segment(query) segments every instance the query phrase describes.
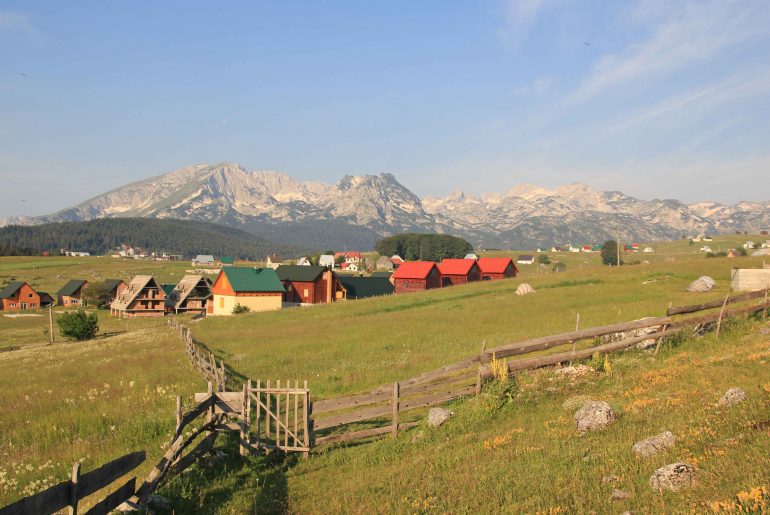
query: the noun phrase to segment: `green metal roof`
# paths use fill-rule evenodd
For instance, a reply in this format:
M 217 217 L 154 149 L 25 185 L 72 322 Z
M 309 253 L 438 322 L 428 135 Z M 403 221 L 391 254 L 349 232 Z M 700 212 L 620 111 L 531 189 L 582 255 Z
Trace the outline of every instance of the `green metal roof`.
M 275 270 L 264 268 L 229 267 L 221 269 L 235 292 L 285 292 L 284 288 Z
M 281 281 L 313 282 L 322 274 L 326 267 L 321 266 L 287 265 L 279 265 L 275 271 Z
M 103 281 L 104 287 L 110 291 L 114 290 L 122 281 L 123 280 L 117 279 L 107 279 Z
M 88 281 L 84 280 L 78 279 L 72 279 L 67 282 L 57 293 L 58 296 L 71 296 Z
M 174 284 L 162 284 L 161 287 L 163 290 L 166 296 L 169 296 L 173 291 L 176 287 L 176 285 Z
M 25 283 L 20 281 L 15 281 L 10 283 L 4 288 L 0 292 L 0 299 L 3 299 L 12 297 Z
M 392 274 L 394 272 L 379 271 L 377 272 L 373 272 L 370 277 L 375 277 L 380 278 L 384 277 L 385 278 L 389 278 Z
M 220 263 L 225 264 L 230 264 L 230 265 L 234 264 L 235 260 L 235 258 L 233 257 L 226 256 L 220 258 Z
M 393 294 L 394 288 L 387 277 L 354 277 L 338 275 L 340 282 L 347 291 L 347 298 L 357 299 L 376 296 L 380 296 Z

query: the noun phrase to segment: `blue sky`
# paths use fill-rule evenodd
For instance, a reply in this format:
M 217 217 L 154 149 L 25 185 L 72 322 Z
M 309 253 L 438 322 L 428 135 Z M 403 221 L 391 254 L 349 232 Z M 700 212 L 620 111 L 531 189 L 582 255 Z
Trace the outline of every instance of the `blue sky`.
M 573 0 L 370 2 L 149 2 L 133 1 L 68 2 L 27 0 L 0 4 L 0 216 L 49 213 L 118 186 L 195 163 L 238 162 L 252 170 L 281 170 L 299 179 L 335 182 L 343 175 L 390 172 L 419 195 L 446 194 L 458 187 L 469 193 L 503 191 L 522 181 L 549 187 L 580 181 L 598 189 L 617 189 L 641 198 L 730 201 L 770 199 L 770 13 L 766 0 L 673 1 L 643 0 L 637 2 Z

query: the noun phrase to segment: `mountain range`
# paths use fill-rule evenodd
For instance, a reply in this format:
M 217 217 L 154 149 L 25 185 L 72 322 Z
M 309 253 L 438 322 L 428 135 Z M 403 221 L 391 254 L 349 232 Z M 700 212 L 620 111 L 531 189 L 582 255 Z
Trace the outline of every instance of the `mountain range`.
M 334 185 L 317 182 L 298 181 L 285 174 L 272 171 L 249 171 L 237 164 L 222 163 L 215 165 L 196 165 L 126 185 L 50 215 L 0 219 L 0 226 L 82 221 L 108 217 L 143 217 L 202 221 L 235 227 L 275 242 L 307 248 L 371 248 L 378 238 L 403 232 L 438 232 L 462 236 L 478 247 L 532 248 L 557 244 L 601 242 L 613 236 L 619 227 L 622 239 L 647 242 L 682 238 L 683 234 L 713 234 L 738 231 L 756 232 L 770 227 L 770 202 L 742 202 L 732 205 L 709 202 L 686 204 L 677 200 L 641 200 L 616 191 L 596 191 L 578 182 L 552 190 L 531 185 L 517 185 L 506 192 L 472 196 L 456 191 L 445 197 L 419 197 L 398 182 L 392 174 L 345 176 Z

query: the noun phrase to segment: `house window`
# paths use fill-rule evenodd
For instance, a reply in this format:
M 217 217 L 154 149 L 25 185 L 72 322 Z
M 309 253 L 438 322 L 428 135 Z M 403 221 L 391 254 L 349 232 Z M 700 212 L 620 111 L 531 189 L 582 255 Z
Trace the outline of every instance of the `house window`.
M 33 298 L 33 294 L 31 292 L 29 295 L 28 293 L 28 298 Z
M 309 291 L 306 287 L 306 289 L 304 289 L 304 296 L 307 298 L 309 295 Z

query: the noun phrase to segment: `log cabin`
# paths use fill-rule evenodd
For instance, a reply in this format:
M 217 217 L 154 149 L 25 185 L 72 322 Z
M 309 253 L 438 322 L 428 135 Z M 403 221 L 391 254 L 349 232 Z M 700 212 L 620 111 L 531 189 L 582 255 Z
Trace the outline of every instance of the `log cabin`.
M 481 271 L 475 259 L 464 259 L 448 258 L 443 260 L 438 266 L 440 272 L 442 277 L 442 286 L 448 286 L 464 284 L 481 280 Z
M 441 274 L 438 268 L 434 262 L 419 261 L 403 262 L 392 275 L 395 293 L 402 293 L 426 290 L 441 287 Z
M 499 279 L 512 278 L 517 276 L 519 271 L 511 258 L 497 258 L 488 257 L 478 259 L 478 265 L 481 271 L 482 280 L 495 280 Z

